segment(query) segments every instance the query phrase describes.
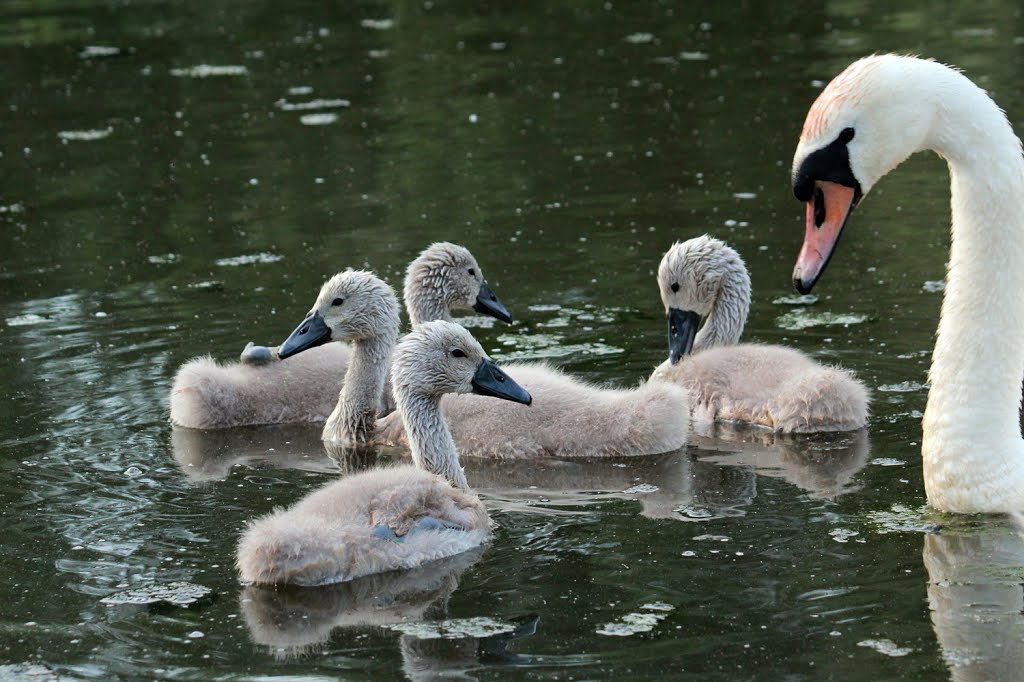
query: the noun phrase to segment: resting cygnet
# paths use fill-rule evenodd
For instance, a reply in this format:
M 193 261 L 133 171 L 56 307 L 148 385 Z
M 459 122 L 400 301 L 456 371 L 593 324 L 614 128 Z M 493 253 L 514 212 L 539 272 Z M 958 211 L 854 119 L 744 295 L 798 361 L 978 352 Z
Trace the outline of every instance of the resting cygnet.
M 661 296 L 667 312 L 669 328 L 670 358 L 656 369 L 651 377 L 669 380 L 691 390 L 692 418 L 697 422 L 727 421 L 753 424 L 782 432 L 812 432 L 853 430 L 865 425 L 868 413 L 868 390 L 848 370 L 820 365 L 801 352 L 776 345 L 738 344 L 749 310 L 751 294 L 750 276 L 740 256 L 723 242 L 705 235 L 674 245 L 661 260 L 658 275 Z
M 372 470 L 340 479 L 312 493 L 289 508 L 276 511 L 251 523 L 240 540 L 236 564 L 244 582 L 270 584 L 320 585 L 346 581 L 366 575 L 409 568 L 469 550 L 485 542 L 490 534 L 489 520 L 482 502 L 470 490 L 459 462 L 456 446 L 442 417 L 439 403 L 443 393 L 470 392 L 528 404 L 531 396 L 495 365 L 468 331 L 452 322 L 436 321 L 421 324 L 398 344 L 393 358 L 392 379 L 397 409 L 408 430 L 414 465 Z
M 220 365 L 207 355 L 186 362 L 177 372 L 170 395 L 170 418 L 173 424 L 193 428 L 224 428 L 245 425 L 324 421 L 336 405 L 352 350 L 342 343 L 325 344 L 282 362 L 277 349 L 249 344 L 242 353 L 241 362 Z M 430 245 L 409 265 L 405 283 L 406 304 L 413 325 L 426 320 L 439 319 L 450 320 L 452 309 L 472 309 L 506 322 L 512 322 L 512 316 L 487 284 L 479 265 L 469 250 L 454 244 L 441 242 Z M 390 393 L 386 391 L 384 405 L 391 407 Z
M 535 398 L 529 410 L 510 404 L 487 401 L 468 395 L 449 395 L 442 400 L 441 408 L 463 456 L 513 459 L 545 456 L 586 457 L 649 455 L 675 450 L 686 444 L 688 433 L 689 394 L 669 381 L 652 380 L 631 389 L 602 388 L 577 380 L 543 363 L 509 363 L 505 370 Z M 409 446 L 408 437 L 404 424 L 392 414 L 378 421 L 375 441 L 386 445 Z

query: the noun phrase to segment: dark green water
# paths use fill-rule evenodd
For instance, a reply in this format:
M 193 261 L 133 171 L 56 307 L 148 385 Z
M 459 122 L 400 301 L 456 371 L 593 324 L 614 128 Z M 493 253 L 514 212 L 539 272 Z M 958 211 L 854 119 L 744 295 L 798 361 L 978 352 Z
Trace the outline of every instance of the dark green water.
M 788 192 L 789 164 L 806 109 L 826 81 L 856 57 L 876 51 L 912 52 L 957 64 L 995 96 L 1019 130 L 1024 123 L 1024 25 L 1015 1 L 920 9 L 911 3 L 516 3 L 113 2 L 17 0 L 0 6 L 0 51 L 5 69 L 0 122 L 0 224 L 6 237 L 0 266 L 0 337 L 5 353 L 0 439 L 0 679 L 356 679 L 410 677 L 598 679 L 1012 679 L 1024 664 L 1024 547 L 1002 519 L 948 519 L 925 511 L 919 449 L 927 364 L 941 296 L 927 283 L 941 280 L 948 246 L 948 179 L 938 158 L 916 158 L 879 184 L 857 215 L 810 307 L 782 303 L 802 235 L 803 208 Z M 589 380 L 629 386 L 645 376 L 667 353 L 653 271 L 670 243 L 706 232 L 726 239 L 746 257 L 756 290 L 747 338 L 790 345 L 854 369 L 874 390 L 873 417 L 866 435 L 782 440 L 741 432 L 652 459 L 514 466 L 467 461 L 467 472 L 501 527 L 487 550 L 419 573 L 315 593 L 242 592 L 232 568 L 234 543 L 245 520 L 293 500 L 335 474 L 314 428 L 245 430 L 213 435 L 172 432 L 165 401 L 175 367 L 198 353 L 234 358 L 248 339 L 279 343 L 308 309 L 323 278 L 348 266 L 370 267 L 398 286 L 406 263 L 432 240 L 468 245 L 519 322 L 514 328 L 473 329 L 495 358 L 546 356 Z M 120 590 L 181 580 L 214 591 L 191 608 L 106 605 L 99 600 Z M 469 636 L 427 639 L 446 618 Z M 480 617 L 514 633 L 493 637 Z M 402 633 L 380 623 L 420 623 Z

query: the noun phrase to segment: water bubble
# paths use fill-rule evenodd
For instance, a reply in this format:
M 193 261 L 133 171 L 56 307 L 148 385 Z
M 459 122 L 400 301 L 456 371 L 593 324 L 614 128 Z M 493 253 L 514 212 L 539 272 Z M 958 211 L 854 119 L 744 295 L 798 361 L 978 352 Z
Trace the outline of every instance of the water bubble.
M 338 119 L 338 115 L 334 113 L 316 113 L 314 114 L 307 114 L 300 117 L 300 123 L 304 125 L 311 126 L 328 125 L 337 121 Z
M 26 326 L 33 325 L 49 321 L 48 318 L 32 313 L 8 318 L 5 321 L 8 326 Z
M 884 655 L 892 657 L 901 657 L 912 653 L 915 649 L 908 647 L 899 647 L 892 640 L 886 639 L 869 639 L 858 642 L 856 646 L 870 648 Z
M 188 606 L 212 595 L 213 591 L 205 586 L 182 581 L 163 584 L 152 584 L 126 590 L 109 595 L 101 599 L 100 603 L 108 605 L 139 605 L 164 604 L 179 606 Z
M 397 623 L 383 626 L 394 631 L 421 639 L 448 639 L 481 638 L 506 633 L 514 632 L 517 628 L 514 624 L 502 622 L 486 617 L 476 617 L 472 618 L 450 619 L 441 621 L 429 622 Z
M 284 256 L 265 252 L 259 253 L 219 259 L 215 261 L 215 265 L 229 267 L 236 266 L 256 264 L 274 263 L 283 260 Z
M 365 28 L 376 30 L 387 30 L 392 28 L 395 23 L 393 19 L 365 19 L 360 21 L 360 25 Z
M 639 494 L 657 492 L 660 488 L 650 484 L 642 483 L 626 489 L 621 492 L 624 494 Z
M 176 77 L 200 78 L 230 76 L 238 76 L 247 75 L 248 71 L 246 67 L 242 65 L 215 65 L 202 64 L 189 67 L 171 69 L 170 74 Z
M 898 393 L 919 391 L 927 386 L 918 382 L 908 381 L 898 383 L 892 384 L 885 384 L 878 386 L 878 390 L 884 392 L 893 392 Z

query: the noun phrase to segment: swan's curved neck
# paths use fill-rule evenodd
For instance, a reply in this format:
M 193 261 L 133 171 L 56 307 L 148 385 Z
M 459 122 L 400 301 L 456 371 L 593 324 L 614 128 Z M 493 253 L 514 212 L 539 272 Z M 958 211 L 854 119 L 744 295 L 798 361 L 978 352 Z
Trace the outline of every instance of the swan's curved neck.
M 436 286 L 434 282 L 424 282 L 417 280 L 412 286 L 407 286 L 404 295 L 405 302 L 411 325 L 414 328 L 423 322 L 436 320 L 451 321 L 450 308 L 444 297 L 440 286 Z
M 372 435 L 383 392 L 391 354 L 397 335 L 397 328 L 394 333 L 387 333 L 367 339 L 352 341 L 352 354 L 336 407 L 325 424 L 322 436 L 323 440 L 349 445 L 367 442 Z
M 742 272 L 730 271 L 724 278 L 714 305 L 703 326 L 694 341 L 694 352 L 720 345 L 730 345 L 738 342 L 742 334 L 749 311 L 751 296 L 751 288 L 749 276 L 744 269 Z
M 923 425 L 922 453 L 926 491 L 930 504 L 938 509 L 960 512 L 1024 511 L 1024 448 L 1020 428 L 1021 387 L 1024 374 L 1024 225 L 1024 165 L 1020 143 L 1002 112 L 992 100 L 963 76 L 955 76 L 969 87 L 958 86 L 955 97 L 948 97 L 940 104 L 928 145 L 948 161 L 951 177 L 952 240 L 945 293 L 929 377 L 931 384 Z
M 439 397 L 407 392 L 396 388 L 396 402 L 407 433 L 413 460 L 416 466 L 429 472 L 443 476 L 454 486 L 464 489 L 468 488 L 468 482 L 459 461 L 457 449 L 449 429 L 442 416 Z

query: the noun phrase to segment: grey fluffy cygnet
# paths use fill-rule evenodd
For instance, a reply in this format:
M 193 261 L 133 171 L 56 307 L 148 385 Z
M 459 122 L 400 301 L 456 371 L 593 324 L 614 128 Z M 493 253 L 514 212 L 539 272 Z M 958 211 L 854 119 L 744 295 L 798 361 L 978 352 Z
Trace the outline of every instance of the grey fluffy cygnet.
M 543 363 L 510 363 L 504 366 L 507 372 L 535 398 L 529 410 L 517 405 L 484 400 L 472 395 L 449 395 L 442 400 L 441 407 L 463 456 L 508 459 L 555 456 L 560 457 L 591 457 L 647 455 L 673 451 L 685 445 L 689 431 L 689 393 L 673 383 L 656 379 L 628 389 L 605 388 L 581 381 Z M 408 438 L 403 422 L 393 414 L 378 421 L 376 440 L 384 444 L 406 446 Z
M 412 567 L 464 552 L 485 542 L 490 537 L 490 523 L 482 502 L 468 488 L 453 439 L 442 417 L 439 404 L 442 394 L 470 392 L 529 404 L 530 396 L 491 361 L 469 332 L 451 321 L 426 322 L 402 339 L 395 350 L 392 369 L 393 387 L 398 410 L 410 435 L 413 465 L 376 469 L 340 479 L 312 493 L 288 509 L 278 510 L 249 524 L 239 543 L 236 565 L 244 582 L 270 584 L 320 585 L 346 581 L 367 575 Z M 335 328 L 342 324 L 334 317 Z
M 675 244 L 663 257 L 658 272 L 658 282 L 669 323 L 670 357 L 652 373 L 652 377 L 673 382 L 690 390 L 693 425 L 717 421 L 748 423 L 781 432 L 847 431 L 864 427 L 868 416 L 868 389 L 847 370 L 821 365 L 799 351 L 776 345 L 738 343 L 750 307 L 751 285 L 747 269 L 737 252 L 721 241 L 706 235 Z
M 249 425 L 324 421 L 335 407 L 353 351 L 345 343 L 328 343 L 284 360 L 279 358 L 279 349 L 247 345 L 240 362 L 220 364 L 208 356 L 195 358 L 181 366 L 175 376 L 169 398 L 171 422 L 180 426 L 209 429 Z M 512 316 L 488 285 L 474 256 L 464 247 L 445 242 L 429 245 L 409 266 L 405 284 L 405 299 L 412 324 L 435 319 L 451 320 L 451 310 L 472 309 L 506 322 L 512 322 Z M 392 407 L 390 392 L 385 391 L 384 406 Z

